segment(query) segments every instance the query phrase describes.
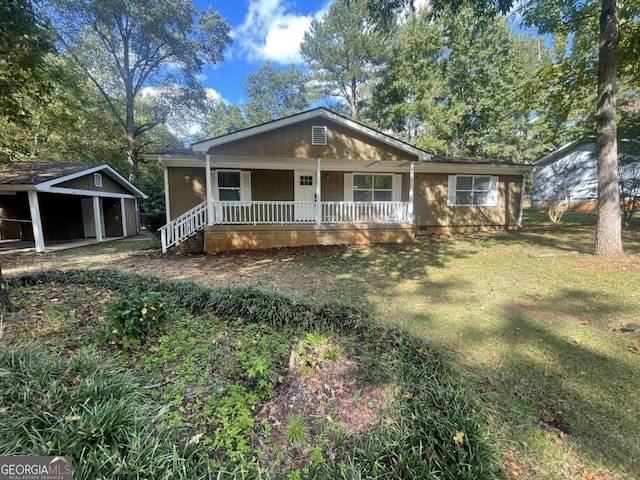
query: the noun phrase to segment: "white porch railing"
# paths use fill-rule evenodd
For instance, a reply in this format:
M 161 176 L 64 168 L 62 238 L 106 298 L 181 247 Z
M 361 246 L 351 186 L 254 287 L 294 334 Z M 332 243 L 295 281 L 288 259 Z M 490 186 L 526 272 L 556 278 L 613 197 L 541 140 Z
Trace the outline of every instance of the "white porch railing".
M 212 225 L 311 224 L 317 223 L 317 204 L 313 202 L 271 201 L 214 201 Z M 412 223 L 409 202 L 320 202 L 320 224 L 361 224 L 366 223 L 377 224 Z M 169 247 L 182 243 L 207 225 L 207 204 L 203 202 L 189 211 L 181 215 L 160 229 L 163 254 Z
M 214 203 L 214 224 L 304 224 L 317 223 L 315 202 L 269 201 L 220 201 Z M 321 202 L 320 223 L 341 223 L 345 224 L 366 223 L 386 224 L 391 223 L 411 223 L 409 208 L 409 203 L 403 202 Z
M 405 202 L 321 202 L 323 223 L 341 223 L 345 224 L 366 223 L 380 224 L 399 223 L 411 223 L 409 207 L 409 203 Z
M 203 202 L 192 209 L 177 217 L 169 223 L 159 229 L 161 236 L 162 252 L 165 253 L 169 247 L 180 244 L 189 238 L 193 236 L 207 224 L 207 203 Z
M 214 215 L 213 224 L 225 225 L 234 224 L 247 224 L 251 225 L 268 224 L 316 223 L 316 204 L 312 202 L 274 201 L 213 201 Z

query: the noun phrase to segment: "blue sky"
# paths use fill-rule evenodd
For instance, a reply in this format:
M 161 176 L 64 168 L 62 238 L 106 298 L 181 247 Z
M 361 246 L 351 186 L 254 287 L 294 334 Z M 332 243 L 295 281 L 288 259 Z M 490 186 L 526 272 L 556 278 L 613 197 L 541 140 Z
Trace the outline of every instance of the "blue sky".
M 231 48 L 227 50 L 224 62 L 215 68 L 205 68 L 202 82 L 204 86 L 215 91 L 214 95 L 231 104 L 242 104 L 247 100 L 242 86 L 247 74 L 257 71 L 263 62 L 270 61 L 277 66 L 285 68 L 292 63 L 301 63 L 299 45 L 305 32 L 313 19 L 321 19 L 333 0 L 194 0 L 194 5 L 201 11 L 210 6 L 221 14 L 231 26 L 234 42 Z

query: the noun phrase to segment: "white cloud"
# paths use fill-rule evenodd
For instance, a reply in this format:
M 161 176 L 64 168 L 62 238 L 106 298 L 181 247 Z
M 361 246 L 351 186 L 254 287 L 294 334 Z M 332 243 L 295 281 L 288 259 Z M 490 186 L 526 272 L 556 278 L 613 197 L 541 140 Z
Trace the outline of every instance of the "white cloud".
M 184 108 L 177 108 L 170 114 L 166 120 L 166 125 L 169 131 L 181 140 L 189 142 L 195 137 L 201 134 L 205 115 L 201 111 Z M 219 101 L 229 103 L 219 92 L 211 88 L 205 88 L 206 100 L 208 107 Z M 143 98 L 159 98 L 162 94 L 162 90 L 156 87 L 151 86 L 147 86 L 142 88 L 140 93 Z
M 430 2 L 429 0 L 415 0 L 414 3 L 414 7 L 416 11 L 419 11 L 429 6 Z
M 285 0 L 250 0 L 248 13 L 243 23 L 232 32 L 235 41 L 250 61 L 271 61 L 282 64 L 301 63 L 300 44 L 313 19 L 320 19 L 326 12 L 332 0 L 328 1 L 320 10 L 311 15 L 301 15 L 287 10 L 289 6 Z
M 205 92 L 206 94 L 207 100 L 222 101 L 226 103 L 228 103 L 221 95 L 219 92 L 214 89 L 210 88 L 205 88 Z

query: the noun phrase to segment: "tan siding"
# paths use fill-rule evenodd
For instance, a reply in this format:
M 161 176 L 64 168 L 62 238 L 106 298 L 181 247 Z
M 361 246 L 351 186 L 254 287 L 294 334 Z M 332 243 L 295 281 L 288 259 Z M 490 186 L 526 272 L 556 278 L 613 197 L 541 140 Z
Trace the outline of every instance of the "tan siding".
M 294 196 L 293 171 L 263 170 L 252 170 L 251 175 L 252 201 L 294 201 Z
M 56 187 L 83 190 L 96 191 L 123 194 L 131 194 L 133 193 L 112 179 L 104 172 L 96 172 L 102 175 L 103 187 L 96 187 L 94 184 L 94 178 L 93 173 L 54 185 Z
M 171 219 L 175 218 L 206 200 L 206 191 L 205 168 L 188 168 L 178 167 L 178 168 L 168 168 L 168 179 L 170 199 L 170 209 Z
M 498 187 L 498 205 L 494 207 L 447 207 L 448 174 L 416 174 L 416 191 L 415 211 L 416 225 L 420 227 L 512 226 L 516 225 L 518 221 L 522 180 L 522 176 L 499 176 Z
M 321 201 L 330 202 L 344 201 L 344 172 L 322 172 L 321 187 Z
M 410 175 L 408 174 L 401 174 L 402 176 L 401 200 L 403 202 L 408 202 L 409 200 L 409 189 Z
M 351 159 L 368 161 L 375 160 L 417 160 L 415 156 L 355 131 L 346 128 L 329 120 L 318 118 L 280 128 L 275 130 L 232 142 L 210 149 L 208 153 L 223 155 L 243 155 L 255 157 L 277 157 Z M 317 146 L 311 145 L 311 129 L 313 125 L 327 126 L 327 146 Z

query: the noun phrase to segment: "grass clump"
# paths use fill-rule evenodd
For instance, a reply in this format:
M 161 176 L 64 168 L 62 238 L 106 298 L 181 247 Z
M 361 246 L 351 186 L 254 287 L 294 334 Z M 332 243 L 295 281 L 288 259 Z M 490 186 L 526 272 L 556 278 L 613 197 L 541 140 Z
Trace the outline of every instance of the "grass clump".
M 93 353 L 83 352 L 69 360 L 46 354 L 37 348 L 29 347 L 0 350 L 0 404 L 3 413 L 0 422 L 0 450 L 5 455 L 70 455 L 74 462 L 74 478 L 149 478 L 166 479 L 209 478 L 212 473 L 201 447 L 176 442 L 172 432 L 153 422 L 148 408 L 134 379 L 115 364 Z

